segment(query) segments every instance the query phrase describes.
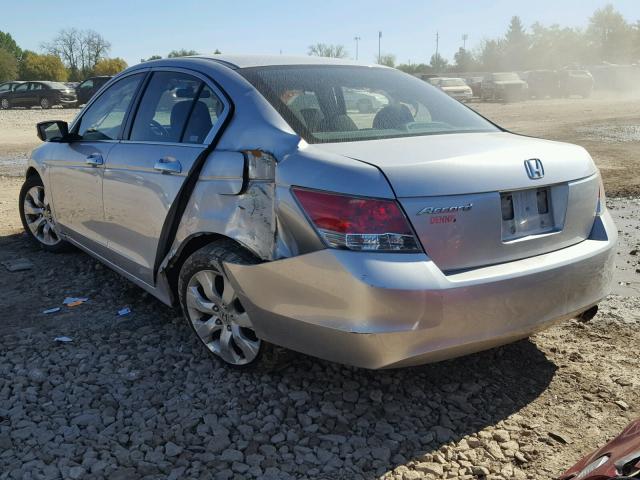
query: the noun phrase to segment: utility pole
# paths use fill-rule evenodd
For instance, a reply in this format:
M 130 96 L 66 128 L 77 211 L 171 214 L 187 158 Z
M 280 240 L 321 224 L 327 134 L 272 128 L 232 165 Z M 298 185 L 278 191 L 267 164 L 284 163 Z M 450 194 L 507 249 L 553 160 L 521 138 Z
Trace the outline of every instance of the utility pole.
M 378 64 L 380 63 L 381 59 L 381 45 L 382 31 L 379 31 L 378 42 Z
M 462 38 L 463 42 L 463 50 L 467 51 L 466 50 L 466 41 L 468 40 L 468 36 L 467 34 L 463 34 Z
M 439 53 L 438 55 L 439 49 L 439 32 L 437 32 L 436 35 L 436 50 L 435 55 L 437 60 Z
M 355 36 L 354 39 L 356 43 L 356 52 L 355 59 L 358 60 L 358 43 L 361 39 L 361 37 L 359 36 Z

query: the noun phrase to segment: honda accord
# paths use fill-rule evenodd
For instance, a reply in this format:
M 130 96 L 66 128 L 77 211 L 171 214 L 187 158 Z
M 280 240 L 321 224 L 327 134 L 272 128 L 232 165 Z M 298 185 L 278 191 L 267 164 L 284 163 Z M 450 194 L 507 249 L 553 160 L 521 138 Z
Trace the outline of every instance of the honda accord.
M 181 305 L 188 324 L 206 349 L 228 365 L 251 365 L 273 344 L 334 361 L 372 369 L 415 365 L 466 354 L 524 338 L 554 322 L 591 312 L 610 289 L 617 232 L 606 207 L 601 177 L 589 154 L 581 147 L 509 133 L 427 83 L 395 69 L 340 60 L 306 57 L 217 55 L 158 60 L 131 67 L 108 82 L 69 125 L 59 120 L 38 124 L 38 136 L 46 142 L 32 153 L 18 203 L 26 232 L 47 251 L 59 252 L 74 244 L 169 305 Z M 380 99 L 364 111 L 346 107 L 354 93 Z

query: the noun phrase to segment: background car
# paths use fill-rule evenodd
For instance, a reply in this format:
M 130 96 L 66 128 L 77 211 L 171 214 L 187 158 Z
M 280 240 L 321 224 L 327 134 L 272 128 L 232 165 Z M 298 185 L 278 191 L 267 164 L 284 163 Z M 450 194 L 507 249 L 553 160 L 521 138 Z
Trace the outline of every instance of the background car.
M 480 98 L 481 96 L 482 85 L 482 81 L 484 77 L 483 75 L 475 75 L 471 76 L 467 76 L 463 77 L 466 83 L 472 90 L 473 97 Z
M 481 89 L 481 95 L 483 100 L 492 100 L 513 101 L 526 99 L 528 87 L 527 83 L 520 78 L 516 72 L 498 72 L 487 74 L 483 79 Z
M 343 94 L 347 109 L 350 111 L 357 111 L 360 113 L 371 113 L 377 111 L 388 103 L 388 99 L 383 95 L 370 91 L 360 90 L 345 88 Z
M 110 76 L 96 76 L 87 79 L 75 87 L 75 90 L 77 98 L 77 104 L 82 105 L 86 104 L 99 89 L 113 77 Z
M 26 107 L 39 106 L 45 110 L 59 104 L 65 108 L 70 108 L 76 106 L 76 96 L 75 91 L 62 83 L 45 81 L 28 81 L 16 86 L 12 91 L 8 91 L 0 94 L 0 105 L 5 109 L 15 107 Z
M 469 101 L 473 96 L 472 90 L 466 83 L 462 78 L 442 78 L 440 81 L 438 86 L 446 93 L 453 98 L 462 101 Z
M 552 70 L 534 70 L 525 72 L 522 76 L 523 80 L 527 82 L 529 95 L 530 97 L 539 99 L 547 97 L 553 97 L 557 96 L 559 92 L 558 85 L 558 75 L 556 71 Z
M 560 96 L 567 97 L 575 95 L 587 98 L 591 95 L 594 84 L 593 78 L 590 72 L 586 70 L 562 70 L 558 72 L 558 89 Z
M 558 480 L 613 480 L 618 479 L 623 480 L 640 479 L 640 420 L 636 420 L 631 423 L 617 436 L 601 448 L 587 455 L 576 464 L 560 476 Z

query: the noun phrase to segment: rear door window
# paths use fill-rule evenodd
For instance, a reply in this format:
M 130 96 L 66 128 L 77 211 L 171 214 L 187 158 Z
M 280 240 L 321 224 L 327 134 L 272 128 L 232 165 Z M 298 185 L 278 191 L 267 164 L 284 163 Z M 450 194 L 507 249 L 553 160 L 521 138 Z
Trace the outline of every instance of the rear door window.
M 187 121 L 190 115 L 197 95 L 199 95 L 202 84 L 200 80 L 190 75 L 174 72 L 155 72 L 152 77 L 146 89 L 139 106 L 133 124 L 130 136 L 130 141 L 170 142 L 179 143 Z
M 76 133 L 81 136 L 83 140 L 114 140 L 118 138 L 128 110 L 132 100 L 145 73 L 138 73 L 124 78 L 111 86 L 89 107 L 80 120 Z
M 196 77 L 187 74 L 176 72 L 156 72 L 149 83 L 142 98 L 133 123 L 129 140 L 133 141 L 183 143 L 203 143 L 207 135 L 216 122 L 223 109 L 223 104 L 211 89 Z
M 224 105 L 217 95 L 207 86 L 204 86 L 197 99 L 194 105 L 186 127 L 182 136 L 181 141 L 185 143 L 203 143 L 209 132 L 216 123 L 224 108 Z

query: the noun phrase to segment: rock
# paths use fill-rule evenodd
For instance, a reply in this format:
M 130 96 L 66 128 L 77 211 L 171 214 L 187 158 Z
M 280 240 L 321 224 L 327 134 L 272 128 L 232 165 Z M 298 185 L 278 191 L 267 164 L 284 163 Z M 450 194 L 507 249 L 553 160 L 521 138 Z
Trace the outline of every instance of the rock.
M 73 479 L 74 480 L 79 479 L 85 474 L 85 470 L 83 467 L 79 466 L 75 466 L 71 468 L 70 467 L 68 474 L 69 478 Z
M 434 426 L 433 430 L 436 436 L 437 441 L 441 443 L 447 443 L 452 439 L 454 435 L 453 431 L 447 428 L 440 426 Z
M 420 472 L 426 474 L 430 474 L 435 476 L 438 478 L 442 478 L 444 474 L 444 470 L 442 465 L 438 463 L 430 462 L 426 462 L 424 463 L 420 463 L 415 466 L 415 469 Z
M 412 470 L 408 470 L 403 473 L 402 478 L 404 480 L 424 480 L 424 477 L 422 473 L 418 471 Z
M 238 450 L 234 449 L 228 449 L 224 450 L 220 456 L 220 461 L 233 462 L 243 462 L 244 456 L 242 452 Z
M 167 457 L 173 457 L 177 456 L 181 454 L 183 450 L 183 447 L 179 446 L 172 442 L 168 442 L 165 446 L 165 453 Z
M 497 441 L 499 443 L 507 442 L 511 440 L 509 432 L 505 430 L 494 430 L 492 436 L 493 434 L 493 439 Z
M 80 426 L 87 426 L 91 425 L 94 426 L 101 425 L 101 418 L 98 414 L 87 413 L 76 416 L 72 420 L 70 424 Z
M 630 408 L 628 404 L 624 401 L 622 400 L 618 400 L 614 402 L 614 403 L 623 410 L 625 411 L 629 409 Z
M 557 432 L 549 432 L 548 435 L 553 439 L 563 444 L 570 444 L 573 442 L 572 441 L 568 436 L 561 434 Z

